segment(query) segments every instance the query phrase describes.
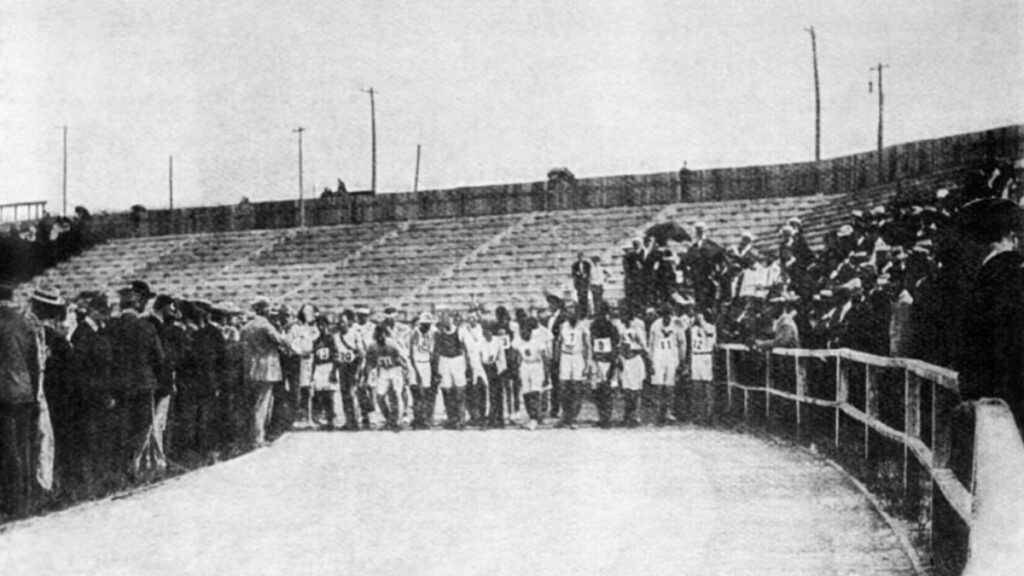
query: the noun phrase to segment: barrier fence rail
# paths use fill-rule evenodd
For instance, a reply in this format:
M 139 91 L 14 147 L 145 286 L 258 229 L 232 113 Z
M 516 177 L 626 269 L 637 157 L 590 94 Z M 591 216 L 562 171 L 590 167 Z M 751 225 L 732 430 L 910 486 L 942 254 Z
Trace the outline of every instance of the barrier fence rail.
M 1001 400 L 961 403 L 957 375 L 954 371 L 915 360 L 876 356 L 851 350 L 753 349 L 737 344 L 723 344 L 715 351 L 715 381 L 707 398 L 707 411 L 716 417 L 736 420 L 822 451 L 866 485 L 887 512 L 901 519 L 907 526 L 913 548 L 919 552 L 922 571 L 939 574 L 981 573 L 969 567 L 980 561 L 980 550 L 1020 546 L 1011 561 L 1024 563 L 1024 531 L 1015 535 L 989 530 L 1003 539 L 1018 538 L 1008 543 L 979 543 L 978 487 L 984 485 L 978 470 L 1005 470 L 1004 459 L 1024 471 L 1024 453 L 1019 434 L 1006 434 L 1007 421 L 1017 431 L 1008 408 Z M 1018 477 L 1013 489 L 1001 486 L 990 488 L 992 500 L 1024 501 L 1024 483 Z

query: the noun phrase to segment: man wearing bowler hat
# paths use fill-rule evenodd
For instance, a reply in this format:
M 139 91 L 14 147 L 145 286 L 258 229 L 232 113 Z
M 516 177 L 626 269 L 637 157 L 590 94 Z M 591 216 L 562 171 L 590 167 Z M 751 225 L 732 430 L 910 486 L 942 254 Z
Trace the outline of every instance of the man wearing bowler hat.
M 121 315 L 109 322 L 112 365 L 111 376 L 122 403 L 122 427 L 120 456 L 131 476 L 136 476 L 152 462 L 146 459 L 153 454 L 150 448 L 154 422 L 154 395 L 159 386 L 158 376 L 165 370 L 165 353 L 154 325 L 140 317 L 149 298 L 152 294 L 144 282 L 137 281 L 119 291 Z

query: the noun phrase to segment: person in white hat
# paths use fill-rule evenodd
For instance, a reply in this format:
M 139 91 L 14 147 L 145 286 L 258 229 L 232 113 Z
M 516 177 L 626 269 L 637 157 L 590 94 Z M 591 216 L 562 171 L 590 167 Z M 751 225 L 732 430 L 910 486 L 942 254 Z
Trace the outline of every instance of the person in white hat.
M 436 361 L 435 354 L 435 319 L 430 312 L 424 312 L 418 318 L 417 327 L 411 333 L 409 340 L 410 359 L 413 369 L 413 376 L 410 382 L 414 405 L 414 412 L 412 424 L 413 429 L 428 429 L 433 415 L 435 397 L 433 383 L 433 365 Z
M 358 305 L 354 307 L 355 321 L 352 327 L 355 336 L 358 340 L 364 353 L 373 342 L 373 336 L 376 330 L 377 324 L 370 319 L 371 309 L 365 305 Z M 374 413 L 373 391 L 376 385 L 372 380 L 374 372 L 365 369 L 360 371 L 357 395 L 360 397 L 360 403 L 364 410 L 369 409 L 369 413 L 364 413 L 364 428 L 368 428 L 370 423 L 370 414 Z

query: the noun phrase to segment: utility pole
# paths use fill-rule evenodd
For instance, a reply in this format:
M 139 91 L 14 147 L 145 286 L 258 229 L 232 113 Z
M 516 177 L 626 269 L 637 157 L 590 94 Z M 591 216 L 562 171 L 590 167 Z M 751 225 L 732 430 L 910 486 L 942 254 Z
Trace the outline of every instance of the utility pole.
M 67 125 L 63 125 L 63 155 L 62 178 L 62 214 L 66 219 L 67 215 L 67 141 L 68 129 Z
M 305 130 L 304 128 L 300 126 L 292 131 L 298 134 L 298 157 L 299 179 L 299 197 L 300 227 L 304 227 L 305 223 L 304 206 L 303 171 L 303 138 L 302 136 Z
M 814 76 L 815 98 L 815 162 L 821 161 L 821 110 L 820 89 L 818 63 L 816 44 L 816 35 L 814 27 L 805 28 L 809 33 L 811 38 Z
M 421 145 L 417 143 L 416 156 L 416 164 L 414 184 L 414 193 L 418 192 L 418 185 L 420 168 L 421 152 Z
M 377 156 L 376 136 L 375 113 L 375 100 L 374 98 L 376 93 L 373 87 L 361 90 L 370 95 L 371 113 L 372 163 L 371 186 L 371 192 L 376 194 Z
M 173 154 L 169 158 L 169 171 L 168 175 L 169 179 L 168 183 L 169 185 L 169 208 L 172 212 L 174 208 L 173 179 Z
M 883 166 L 883 135 L 884 103 L 883 80 L 883 69 L 887 68 L 890 66 L 880 62 L 874 67 L 870 68 L 871 71 L 877 71 L 878 75 L 878 94 L 879 98 L 878 102 L 879 106 L 878 119 L 877 148 L 877 155 L 879 179 L 881 181 L 884 169 Z M 869 92 L 872 86 L 869 82 Z

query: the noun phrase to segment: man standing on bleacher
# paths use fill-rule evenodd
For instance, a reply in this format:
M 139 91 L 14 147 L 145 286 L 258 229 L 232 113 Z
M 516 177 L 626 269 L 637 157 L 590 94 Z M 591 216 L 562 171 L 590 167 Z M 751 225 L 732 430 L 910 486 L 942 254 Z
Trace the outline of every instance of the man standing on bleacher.
M 571 272 L 574 286 L 577 296 L 577 313 L 580 318 L 588 317 L 589 289 L 590 291 L 592 264 L 586 260 L 584 253 L 582 251 L 577 254 L 577 261 L 571 266 Z

